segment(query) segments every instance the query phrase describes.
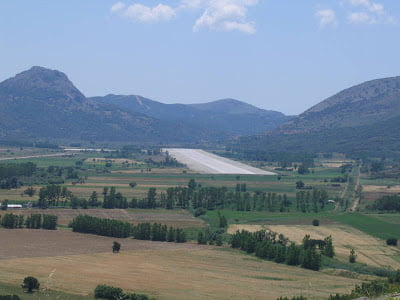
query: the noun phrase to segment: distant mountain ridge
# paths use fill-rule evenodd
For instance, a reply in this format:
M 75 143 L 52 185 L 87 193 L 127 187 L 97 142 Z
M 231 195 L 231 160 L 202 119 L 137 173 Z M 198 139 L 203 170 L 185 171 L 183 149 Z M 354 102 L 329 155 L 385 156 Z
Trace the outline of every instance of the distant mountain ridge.
M 32 68 L 0 83 L 0 140 L 16 140 L 87 141 L 164 144 L 199 145 L 213 143 L 222 143 L 230 137 L 240 135 L 236 131 L 236 127 L 248 128 L 259 123 L 253 123 L 253 113 L 243 114 L 236 110 L 235 115 L 220 111 L 213 113 L 206 109 L 195 108 L 189 105 L 178 104 L 168 105 L 138 96 L 123 96 L 109 95 L 105 97 L 86 98 L 73 84 L 64 73 L 39 67 Z M 275 113 L 278 117 L 266 121 L 264 125 L 255 129 L 259 132 L 278 126 L 283 123 L 286 118 L 283 114 Z M 253 111 L 262 118 L 264 111 L 238 101 L 248 111 Z
M 293 118 L 285 115 L 279 112 L 266 110 L 258 108 L 247 103 L 232 99 L 224 99 L 206 103 L 196 104 L 166 104 L 135 95 L 109 95 L 102 97 L 92 97 L 91 100 L 101 103 L 112 104 L 124 109 L 136 111 L 161 120 L 168 121 L 182 122 L 189 125 L 206 129 L 210 131 L 217 129 L 232 136 L 255 134 L 275 128 L 281 124 Z
M 400 115 L 400 76 L 369 81 L 346 89 L 312 107 L 289 122 L 278 127 L 274 132 L 290 134 L 295 133 L 320 131 L 326 129 L 349 127 L 366 126 L 378 122 L 384 121 Z

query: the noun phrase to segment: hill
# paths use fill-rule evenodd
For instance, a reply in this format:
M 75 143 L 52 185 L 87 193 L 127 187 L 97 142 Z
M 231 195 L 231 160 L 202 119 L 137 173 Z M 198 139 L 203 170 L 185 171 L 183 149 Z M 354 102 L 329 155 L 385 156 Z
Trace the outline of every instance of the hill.
M 122 109 L 115 105 L 96 102 L 86 98 L 72 83 L 64 73 L 40 67 L 32 67 L 32 68 L 0 83 L 0 140 L 33 140 L 72 141 L 94 141 L 98 142 L 109 141 L 121 141 L 135 143 L 198 143 L 214 141 L 220 141 L 228 136 L 218 131 L 208 132 L 200 128 L 191 127 L 177 122 L 169 122 L 157 119 L 134 111 Z
M 368 155 L 381 157 L 387 155 L 400 155 L 400 146 L 398 129 L 400 128 L 400 77 L 395 77 L 370 81 L 347 89 L 327 99 L 312 107 L 297 117 L 276 129 L 257 136 L 244 137 L 229 143 L 228 148 L 235 152 L 245 153 L 254 157 L 264 155 L 268 152 L 307 152 L 311 153 L 322 152 L 342 152 L 353 156 Z
M 185 124 L 206 130 L 210 132 L 217 130 L 223 132 L 231 136 L 258 134 L 275 128 L 292 118 L 279 112 L 266 110 L 258 108 L 247 103 L 232 99 L 226 99 L 200 104 L 166 104 L 135 95 L 109 95 L 102 97 L 94 97 L 90 99 L 98 103 L 114 104 L 122 109 L 135 111 L 157 119 L 172 122 L 181 122 Z
M 369 81 L 344 90 L 310 108 L 296 118 L 278 128 L 275 132 L 284 133 L 294 133 L 318 131 L 335 128 L 350 127 L 367 126 L 379 122 L 387 120 L 400 115 L 400 77 L 394 77 Z

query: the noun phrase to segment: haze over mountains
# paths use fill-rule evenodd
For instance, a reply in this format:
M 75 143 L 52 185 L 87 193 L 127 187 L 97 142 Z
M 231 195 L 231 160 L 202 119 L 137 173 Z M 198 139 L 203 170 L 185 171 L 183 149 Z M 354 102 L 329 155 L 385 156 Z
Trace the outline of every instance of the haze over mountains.
M 165 104 L 138 96 L 122 96 L 110 95 L 103 97 L 86 98 L 73 84 L 64 73 L 39 67 L 32 68 L 0 83 L 0 140 L 15 140 L 24 139 L 33 140 L 42 139 L 80 141 L 118 141 L 136 143 L 173 143 L 188 144 L 221 143 L 229 138 L 243 134 L 253 134 L 274 128 L 291 118 L 281 113 L 257 108 L 246 103 L 230 99 L 202 104 L 191 105 L 177 104 Z

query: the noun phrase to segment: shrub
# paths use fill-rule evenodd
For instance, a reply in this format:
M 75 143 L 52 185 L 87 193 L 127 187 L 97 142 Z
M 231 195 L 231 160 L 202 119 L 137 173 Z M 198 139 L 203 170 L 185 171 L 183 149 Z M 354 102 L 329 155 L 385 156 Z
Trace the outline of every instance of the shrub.
M 318 219 L 314 219 L 312 222 L 312 225 L 315 226 L 319 226 L 320 223 Z
M 386 240 L 387 245 L 393 246 L 397 246 L 398 242 L 399 241 L 395 238 L 390 238 Z
M 120 288 L 115 287 L 111 286 L 103 285 L 97 285 L 94 291 L 95 295 L 95 298 L 100 298 L 113 300 L 116 299 L 120 299 L 123 295 L 123 290 Z

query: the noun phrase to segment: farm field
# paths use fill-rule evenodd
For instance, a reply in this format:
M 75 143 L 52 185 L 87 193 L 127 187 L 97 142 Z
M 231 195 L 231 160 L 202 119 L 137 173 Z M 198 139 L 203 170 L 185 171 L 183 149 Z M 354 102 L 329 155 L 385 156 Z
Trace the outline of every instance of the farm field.
M 51 166 L 74 167 L 77 161 L 85 161 L 77 173 L 85 178 L 84 183 L 73 183 L 73 180 L 66 180 L 63 185 L 73 192 L 75 196 L 88 198 L 94 190 L 100 195 L 104 187 L 114 187 L 129 199 L 133 197 L 141 198 L 145 197 L 150 186 L 156 188 L 158 193 L 165 192 L 168 187 L 181 186 L 186 186 L 191 178 L 203 186 L 225 186 L 229 189 L 235 190 L 237 184 L 246 184 L 248 191 L 262 191 L 274 193 L 286 193 L 290 200 L 294 202 L 296 191 L 296 182 L 300 180 L 317 189 L 325 189 L 332 199 L 341 194 L 345 185 L 333 186 L 329 183 L 329 179 L 341 175 L 340 170 L 336 168 L 316 167 L 312 173 L 300 175 L 295 172 L 281 172 L 280 176 L 218 174 L 201 174 L 193 173 L 184 168 L 152 168 L 148 171 L 149 167 L 138 162 L 138 165 L 133 164 L 128 167 L 122 163 L 127 160 L 109 159 L 113 162 L 111 167 L 105 167 L 105 160 L 99 158 L 100 154 L 88 153 L 80 153 L 74 157 L 53 157 L 17 160 L 12 162 L 25 162 L 30 161 L 45 169 Z M 27 186 L 23 186 L 17 189 L 5 190 L 0 190 L 0 202 L 6 199 L 14 203 L 38 201 L 37 194 L 31 197 L 21 195 Z M 128 185 L 132 182 L 137 183 L 134 189 Z M 33 185 L 36 190 L 40 189 L 41 185 Z
M 169 155 L 173 157 L 180 162 L 186 165 L 191 169 L 200 173 L 209 174 L 242 174 L 265 175 L 276 175 L 276 173 L 270 172 L 252 167 L 248 165 L 235 161 L 198 149 L 170 148 L 166 148 L 162 151 L 168 151 Z
M 58 225 L 67 226 L 72 220 L 74 218 L 80 215 L 87 215 L 100 218 L 105 218 L 121 220 L 135 224 L 143 222 L 151 222 L 149 223 L 158 222 L 170 226 L 182 228 L 201 228 L 205 226 L 205 223 L 200 219 L 196 218 L 186 210 L 157 210 L 129 209 L 126 210 L 122 209 L 49 209 L 45 210 L 39 209 L 22 209 L 20 210 L 13 211 L 13 213 L 28 216 L 35 213 L 42 214 L 49 214 L 58 216 Z M 0 216 L 4 214 L 11 211 L 0 211 Z
M 50 242 L 56 245 L 73 241 L 73 245 L 88 252 L 82 254 L 66 255 L 59 246 L 51 247 L 39 257 L 26 257 L 23 252 L 16 251 L 13 258 L 2 259 L 0 269 L 0 282 L 16 285 L 20 283 L 25 274 L 31 274 L 44 283 L 52 271 L 53 275 L 47 283 L 49 289 L 84 295 L 92 294 L 95 286 L 104 283 L 120 287 L 127 291 L 147 293 L 160 299 L 274 299 L 282 295 L 301 295 L 308 296 L 312 299 L 320 299 L 332 292 L 348 292 L 359 280 L 327 275 L 323 273 L 310 271 L 295 267 L 291 267 L 257 259 L 231 249 L 187 244 L 144 242 L 126 239 L 121 241 L 122 247 L 120 254 L 112 254 L 110 246 L 115 239 L 85 235 L 85 239 L 80 240 L 81 234 L 59 232 L 44 232 Z M 34 238 L 18 238 L 18 234 L 31 234 L 23 230 L 13 230 L 15 248 L 25 248 Z M 9 233 L 0 231 L 0 235 Z

